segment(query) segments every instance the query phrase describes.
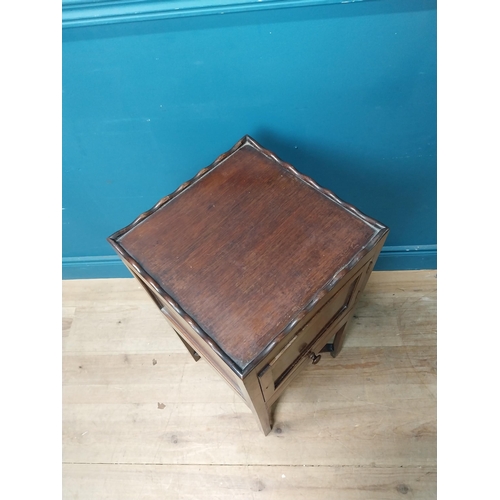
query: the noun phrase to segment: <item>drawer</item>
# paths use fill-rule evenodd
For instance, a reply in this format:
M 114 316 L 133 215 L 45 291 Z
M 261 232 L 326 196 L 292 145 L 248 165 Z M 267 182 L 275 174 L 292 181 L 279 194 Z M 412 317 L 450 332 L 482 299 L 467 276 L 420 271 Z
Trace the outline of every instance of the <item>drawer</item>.
M 268 364 L 259 374 L 259 381 L 264 399 L 269 407 L 275 401 L 289 384 L 300 372 L 304 368 L 313 362 L 309 355 L 313 352 L 317 353 L 334 337 L 336 338 L 341 336 L 350 318 L 350 312 L 339 320 L 329 322 L 324 328 L 315 338 L 303 356 L 299 358 L 291 365 L 278 377 L 274 377 L 272 367 Z
M 290 370 L 305 358 L 319 338 L 324 336 L 327 330 L 332 329 L 332 337 L 338 323 L 353 303 L 367 267 L 366 265 L 340 289 L 309 321 L 304 327 L 295 334 L 285 346 L 263 369 L 258 375 L 265 398 L 267 399 L 289 374 Z M 330 339 L 326 337 L 325 344 Z

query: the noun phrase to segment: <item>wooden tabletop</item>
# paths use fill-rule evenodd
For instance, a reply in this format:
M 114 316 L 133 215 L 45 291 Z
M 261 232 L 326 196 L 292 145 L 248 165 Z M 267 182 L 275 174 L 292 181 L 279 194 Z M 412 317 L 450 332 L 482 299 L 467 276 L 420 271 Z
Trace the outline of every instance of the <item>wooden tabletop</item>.
M 364 215 L 306 177 L 246 136 L 230 151 L 220 157 L 210 166 L 128 226 L 111 237 L 110 241 L 141 274 L 171 300 L 233 360 L 242 370 L 258 356 L 269 343 L 308 310 L 381 239 L 387 230 L 384 226 Z

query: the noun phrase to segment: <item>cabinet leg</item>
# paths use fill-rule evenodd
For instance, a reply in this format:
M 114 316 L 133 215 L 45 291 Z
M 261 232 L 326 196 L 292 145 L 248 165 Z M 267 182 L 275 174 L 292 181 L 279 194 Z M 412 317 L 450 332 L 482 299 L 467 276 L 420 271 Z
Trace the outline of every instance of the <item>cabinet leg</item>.
M 251 408 L 254 414 L 257 418 L 259 426 L 266 437 L 271 431 L 272 427 L 272 422 L 270 412 L 266 408 L 257 410 L 257 408 L 253 407 L 255 408 Z
M 331 352 L 333 357 L 333 348 L 334 350 L 333 342 L 325 345 L 319 352 L 321 353 L 326 352 Z
M 342 347 L 345 338 L 347 322 L 336 334 L 333 341 L 333 348 L 331 352 L 331 356 L 335 358 L 339 353 Z
M 331 356 L 335 358 L 339 353 L 342 347 L 345 337 L 347 323 L 345 323 L 337 332 L 332 342 L 327 344 L 322 348 L 320 352 L 330 352 Z
M 144 283 L 135 271 L 129 266 L 127 266 L 133 275 L 152 299 L 159 309 L 165 314 L 162 303 L 158 299 Z M 174 330 L 189 352 L 195 361 L 198 361 L 200 358 L 199 354 L 188 344 L 185 341 L 179 333 L 174 329 Z
M 200 358 L 199 354 L 186 342 L 178 332 L 174 329 L 174 330 L 189 352 L 195 361 L 198 361 Z
M 256 374 L 252 374 L 243 381 L 247 392 L 245 399 L 257 420 L 261 429 L 265 436 L 269 434 L 272 428 L 271 409 L 267 407 L 266 403 L 265 403 L 261 388 Z

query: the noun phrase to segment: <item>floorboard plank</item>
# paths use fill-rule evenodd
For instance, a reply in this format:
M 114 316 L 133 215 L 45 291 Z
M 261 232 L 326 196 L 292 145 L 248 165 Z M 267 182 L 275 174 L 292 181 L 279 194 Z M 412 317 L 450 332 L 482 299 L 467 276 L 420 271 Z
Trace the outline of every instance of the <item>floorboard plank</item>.
M 182 499 L 210 499 L 245 500 L 252 499 L 275 500 L 330 500 L 337 498 L 344 500 L 399 500 L 403 498 L 417 500 L 432 500 L 436 498 L 436 468 L 414 467 L 399 469 L 364 467 L 337 467 L 231 466 L 227 467 L 195 465 L 186 466 L 178 465 L 159 466 L 151 465 L 65 465 L 63 469 L 63 488 L 65 500 L 93 500 L 97 498 L 104 500 L 149 499 L 167 498 L 171 500 Z

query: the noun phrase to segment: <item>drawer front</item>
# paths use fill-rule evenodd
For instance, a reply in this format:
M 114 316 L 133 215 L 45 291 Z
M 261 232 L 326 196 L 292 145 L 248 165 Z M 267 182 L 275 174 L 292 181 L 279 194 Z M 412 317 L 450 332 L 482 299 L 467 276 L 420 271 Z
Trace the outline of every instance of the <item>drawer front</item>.
M 335 329 L 341 319 L 353 304 L 367 266 L 365 266 L 338 291 L 283 348 L 258 375 L 260 380 L 265 399 L 267 400 L 295 368 L 299 364 L 307 360 L 307 356 L 319 339 L 326 335 L 325 345 L 329 340 L 327 332 L 332 330 L 331 335 L 335 334 Z
M 355 294 L 356 286 L 359 281 L 361 273 L 359 273 L 343 286 L 310 320 L 290 341 L 283 349 L 270 363 L 275 377 L 277 378 L 307 350 L 310 344 L 327 323 L 334 321 L 342 316 L 349 306 L 351 301 Z
M 259 380 L 264 398 L 269 407 L 273 404 L 293 379 L 307 366 L 313 362 L 309 356 L 310 352 L 318 353 L 333 337 L 337 338 L 344 330 L 350 318 L 351 314 L 349 313 L 340 320 L 329 322 L 313 341 L 310 346 L 305 355 L 298 359 L 291 365 L 276 380 L 273 376 L 272 368 L 268 365 L 259 373 Z

